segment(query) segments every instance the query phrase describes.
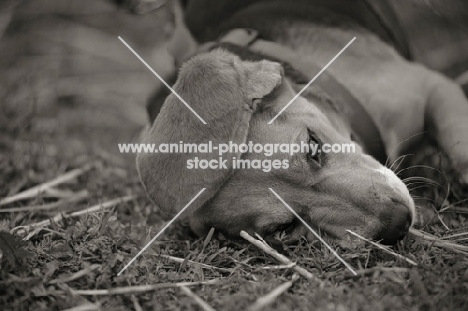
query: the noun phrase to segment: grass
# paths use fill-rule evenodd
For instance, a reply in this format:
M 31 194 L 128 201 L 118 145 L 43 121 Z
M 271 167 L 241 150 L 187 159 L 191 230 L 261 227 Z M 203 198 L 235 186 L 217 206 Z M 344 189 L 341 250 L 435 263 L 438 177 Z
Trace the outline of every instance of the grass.
M 121 275 L 116 275 L 150 239 L 164 226 L 142 189 L 135 169 L 133 156 L 117 154 L 116 143 L 130 140 L 137 135 L 138 129 L 121 125 L 85 128 L 69 120 L 79 120 L 80 107 L 54 107 L 64 113 L 60 116 L 69 122 L 48 126 L 48 116 L 23 107 L 3 104 L 0 119 L 0 197 L 10 196 L 61 176 L 75 169 L 90 168 L 39 195 L 0 206 L 0 232 L 14 232 L 16 247 L 28 251 L 9 261 L 4 251 L 0 271 L 0 304 L 2 310 L 209 310 L 203 303 L 217 310 L 240 310 L 259 307 L 257 300 L 277 289 L 282 294 L 271 296 L 265 310 L 468 310 L 468 259 L 463 250 L 456 252 L 444 246 L 448 239 L 460 245 L 467 245 L 467 221 L 463 206 L 429 225 L 423 230 L 439 237 L 446 237 L 440 246 L 416 237 L 407 237 L 392 250 L 418 264 L 413 265 L 368 243 L 353 250 L 340 249 L 339 254 L 359 272 L 355 277 L 319 242 L 300 241 L 297 245 L 283 245 L 285 256 L 321 280 L 315 281 L 296 276 L 292 265 L 283 265 L 249 242 L 206 237 L 201 239 L 193 238 L 183 224 L 175 224 Z M 448 171 L 447 175 L 435 174 L 442 187 L 426 187 L 422 195 L 440 209 L 467 198 L 468 192 L 452 180 L 454 175 Z M 41 230 L 31 230 L 26 226 L 51 218 L 50 223 Z M 98 204 L 106 206 L 93 213 L 78 213 Z M 190 284 L 195 282 L 209 282 L 204 285 Z M 445 194 L 450 183 L 450 195 Z M 27 241 L 19 243 L 27 235 Z M 68 216 L 78 211 L 77 216 Z

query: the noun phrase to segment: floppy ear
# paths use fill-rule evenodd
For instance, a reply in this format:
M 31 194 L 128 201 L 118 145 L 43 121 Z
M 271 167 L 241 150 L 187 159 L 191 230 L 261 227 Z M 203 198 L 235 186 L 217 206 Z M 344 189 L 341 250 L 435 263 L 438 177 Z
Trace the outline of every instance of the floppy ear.
M 236 55 L 220 50 L 215 51 L 195 56 L 182 66 L 174 90 L 207 122 L 206 126 L 173 94 L 169 95 L 153 125 L 144 138 L 142 143 L 153 144 L 160 149 L 166 144 L 181 147 L 181 143 L 202 145 L 211 142 L 213 146 L 232 143 L 237 144 L 246 143 L 250 120 L 256 108 L 254 100 L 269 94 L 281 81 L 281 65 L 270 62 L 242 62 Z M 187 216 L 200 207 L 216 193 L 233 172 L 232 165 L 232 157 L 240 158 L 240 153 L 236 150 L 223 154 L 221 161 L 225 160 L 225 168 L 211 169 L 213 168 L 202 169 L 188 168 L 188 161 L 195 159 L 221 160 L 217 149 L 212 152 L 182 152 L 176 153 L 140 153 L 137 158 L 137 164 L 141 180 L 149 196 L 160 209 L 171 216 L 181 210 L 202 188 L 207 188 L 190 206 L 188 211 L 183 214 Z
M 245 61 L 241 63 L 239 70 L 240 72 L 244 71 L 245 78 L 243 79 L 245 92 L 249 99 L 261 99 L 272 92 L 273 89 L 281 83 L 283 71 L 282 66 L 278 63 L 265 60 L 258 62 L 249 62 Z

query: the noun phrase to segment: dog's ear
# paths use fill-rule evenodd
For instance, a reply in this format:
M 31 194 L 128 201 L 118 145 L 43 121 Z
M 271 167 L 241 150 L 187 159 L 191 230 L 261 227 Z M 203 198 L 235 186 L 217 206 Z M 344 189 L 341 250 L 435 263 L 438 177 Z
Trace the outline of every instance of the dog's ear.
M 143 139 L 143 144 L 151 144 L 158 148 L 158 153 L 140 153 L 137 158 L 137 164 L 141 180 L 149 196 L 160 209 L 171 216 L 181 210 L 202 188 L 207 188 L 191 205 L 185 216 L 200 207 L 216 193 L 233 172 L 232 165 L 233 157 L 240 158 L 240 150 L 232 150 L 220 156 L 217 150 L 199 150 L 193 153 L 196 144 L 198 148 L 211 145 L 216 147 L 220 144 L 239 144 L 246 143 L 250 120 L 256 108 L 257 100 L 270 93 L 281 81 L 281 68 L 278 64 L 270 62 L 259 62 L 255 63 L 243 62 L 235 55 L 220 50 L 195 56 L 182 66 L 176 83 L 173 88 L 207 124 L 198 119 L 174 94 L 169 95 L 154 123 Z M 196 158 L 206 160 L 214 165 L 217 160 L 226 166 L 215 168 L 195 168 Z M 161 150 L 164 146 L 173 147 L 172 153 Z M 178 152 L 173 152 L 178 148 Z
M 274 88 L 276 88 L 281 83 L 283 72 L 282 66 L 278 63 L 265 60 L 258 62 L 242 62 L 240 66 L 239 71 L 244 73 L 245 78 L 243 79 L 244 85 L 244 89 L 248 98 L 252 100 L 257 99 L 261 99 L 272 92 Z

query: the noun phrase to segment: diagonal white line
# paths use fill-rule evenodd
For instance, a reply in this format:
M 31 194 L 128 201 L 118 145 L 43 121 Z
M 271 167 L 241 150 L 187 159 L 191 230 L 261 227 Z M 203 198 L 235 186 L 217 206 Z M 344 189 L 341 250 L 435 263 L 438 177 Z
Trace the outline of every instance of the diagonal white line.
M 202 123 L 206 125 L 207 124 L 196 112 L 191 106 L 187 104 L 185 100 L 174 91 L 157 73 L 139 56 L 120 36 L 118 38 L 135 56 L 153 73 L 174 95 L 192 112 Z
M 268 122 L 268 124 L 272 124 L 278 116 L 284 112 L 294 101 L 324 72 L 344 51 L 351 45 L 356 38 L 355 36 L 354 38 L 333 58 L 311 81 L 287 104 L 287 105 L 281 109 L 281 110 L 273 119 Z
M 310 227 L 308 223 L 304 220 L 286 203 L 272 188 L 268 188 L 292 213 L 314 234 L 314 236 L 318 238 L 332 253 L 339 260 L 355 275 L 357 275 L 357 274 L 353 268 L 337 254 L 335 250 L 327 243 L 325 241 L 318 233 Z
M 206 189 L 207 188 L 202 188 L 202 190 L 180 211 L 175 216 L 174 218 L 169 221 L 151 241 L 147 243 L 139 253 L 116 275 L 118 276 L 128 268 L 145 250 L 163 233 L 180 215 L 198 198 Z

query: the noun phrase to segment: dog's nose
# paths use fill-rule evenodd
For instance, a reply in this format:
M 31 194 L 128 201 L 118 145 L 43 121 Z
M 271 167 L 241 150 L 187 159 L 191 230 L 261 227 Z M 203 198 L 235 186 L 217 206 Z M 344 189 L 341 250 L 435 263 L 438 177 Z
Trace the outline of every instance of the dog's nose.
M 408 232 L 410 226 L 412 222 L 412 218 L 411 213 L 408 207 L 398 202 L 393 201 L 387 205 L 379 216 L 379 219 L 381 223 L 381 229 L 374 238 L 375 240 L 380 241 L 384 244 L 390 245 L 394 244 L 405 236 Z

